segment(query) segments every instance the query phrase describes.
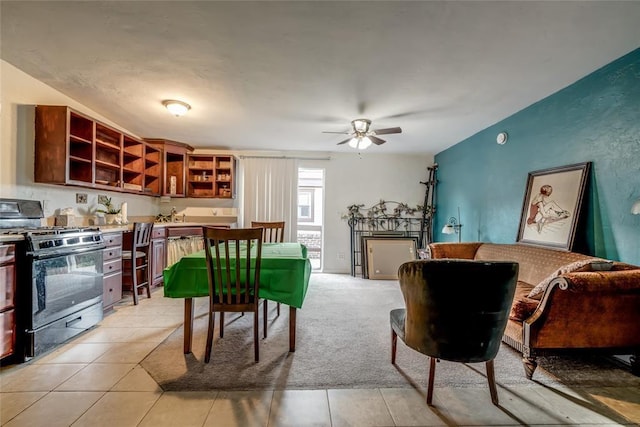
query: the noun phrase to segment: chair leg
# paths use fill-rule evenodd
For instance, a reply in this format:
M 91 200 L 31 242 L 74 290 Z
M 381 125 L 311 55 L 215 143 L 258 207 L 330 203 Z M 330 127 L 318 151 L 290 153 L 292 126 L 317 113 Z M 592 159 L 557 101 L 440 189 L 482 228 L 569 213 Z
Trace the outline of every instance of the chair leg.
M 487 378 L 489 383 L 489 387 L 492 403 L 497 406 L 499 402 L 498 397 L 494 373 L 494 365 L 493 360 L 486 361 L 486 366 Z
M 428 405 L 432 405 L 433 391 L 434 382 L 436 363 L 436 358 L 432 357 L 429 357 L 430 361 L 430 365 L 428 382 L 428 386 L 426 402 Z
M 210 309 L 209 313 L 208 322 L 207 340 L 206 344 L 205 355 L 205 360 L 204 358 L 205 363 L 209 363 L 212 351 L 213 337 L 215 322 L 215 313 Z
M 224 330 L 224 312 L 220 312 L 220 338 L 223 338 Z
M 255 362 L 259 362 L 259 314 L 258 316 L 259 311 L 256 305 L 254 312 L 254 344 Z
M 397 339 L 397 335 L 393 329 L 392 327 L 391 332 L 391 364 L 395 364 L 396 357 Z
M 137 273 L 138 271 L 136 267 L 137 267 L 137 259 L 133 256 L 131 257 L 132 271 L 132 288 L 134 305 L 138 305 L 139 300 L 138 297 L 138 280 Z M 135 252 L 135 247 L 134 250 Z
M 277 306 L 277 316 L 281 315 L 280 314 L 280 304 L 278 301 Z
M 263 336 L 266 340 L 267 336 L 267 320 L 268 308 L 268 304 L 266 299 L 264 299 L 263 302 Z
M 147 280 L 146 283 L 147 297 L 150 298 L 151 298 L 150 284 L 151 284 L 151 271 L 149 267 L 149 260 L 147 257 L 146 262 L 146 266 L 145 271 Z

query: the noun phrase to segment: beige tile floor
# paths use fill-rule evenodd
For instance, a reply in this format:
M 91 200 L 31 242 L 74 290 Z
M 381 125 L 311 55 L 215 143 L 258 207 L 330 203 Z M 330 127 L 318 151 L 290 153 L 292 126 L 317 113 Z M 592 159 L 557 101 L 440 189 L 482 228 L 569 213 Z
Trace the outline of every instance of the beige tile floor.
M 0 373 L 0 425 L 9 427 L 22 426 L 159 426 L 436 426 L 594 425 L 601 426 L 640 425 L 640 390 L 629 387 L 584 388 L 576 389 L 529 385 L 525 387 L 499 387 L 500 406 L 492 406 L 487 388 L 435 388 L 433 407 L 425 405 L 425 389 L 350 389 L 178 392 L 164 392 L 138 363 L 183 321 L 182 300 L 163 298 L 161 290 L 154 292 L 151 299 L 142 299 L 139 306 L 132 306 L 130 298 L 122 303 L 95 328 L 54 351 L 23 364 L 4 367 Z M 147 325 L 141 328 L 128 325 Z

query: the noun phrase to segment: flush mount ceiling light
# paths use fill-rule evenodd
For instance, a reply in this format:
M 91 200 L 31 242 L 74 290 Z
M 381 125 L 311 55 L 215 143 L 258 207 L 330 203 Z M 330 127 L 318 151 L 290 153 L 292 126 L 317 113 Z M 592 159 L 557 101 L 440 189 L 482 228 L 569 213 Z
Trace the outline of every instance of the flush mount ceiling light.
M 170 113 L 177 117 L 184 115 L 191 109 L 190 105 L 184 102 L 176 100 L 166 100 L 162 103 L 167 109 Z

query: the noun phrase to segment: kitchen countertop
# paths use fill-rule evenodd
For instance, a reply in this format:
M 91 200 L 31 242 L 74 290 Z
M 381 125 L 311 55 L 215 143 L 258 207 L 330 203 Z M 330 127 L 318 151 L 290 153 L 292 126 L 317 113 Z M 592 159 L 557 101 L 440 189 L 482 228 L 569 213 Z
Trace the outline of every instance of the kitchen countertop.
M 11 234 L 9 235 L 0 235 L 0 243 L 17 242 L 24 240 L 24 236 L 20 234 Z
M 154 223 L 154 228 L 182 227 L 191 227 L 214 226 L 228 226 L 231 222 L 169 222 L 165 223 Z M 133 226 L 133 223 L 121 225 L 102 225 L 98 228 L 104 233 L 119 231 L 125 232 L 126 231 L 131 231 Z

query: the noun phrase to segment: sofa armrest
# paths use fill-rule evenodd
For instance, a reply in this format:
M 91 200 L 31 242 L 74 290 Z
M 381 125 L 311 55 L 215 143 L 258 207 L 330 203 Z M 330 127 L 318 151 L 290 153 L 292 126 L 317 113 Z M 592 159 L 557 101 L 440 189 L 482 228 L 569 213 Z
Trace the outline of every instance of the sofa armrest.
M 609 271 L 590 271 L 566 273 L 554 279 L 551 283 L 557 282 L 557 286 L 562 290 L 567 290 L 571 292 L 622 292 L 634 290 L 640 291 L 640 268 L 633 270 Z
M 532 348 L 623 348 L 640 347 L 640 269 L 634 270 L 597 272 L 575 272 L 565 274 L 551 281 L 534 313 L 523 322 L 523 338 L 525 346 Z
M 450 243 L 442 242 L 440 243 L 429 243 L 430 255 L 432 259 L 446 258 L 467 259 L 474 259 L 478 248 L 483 244 L 480 242 Z

